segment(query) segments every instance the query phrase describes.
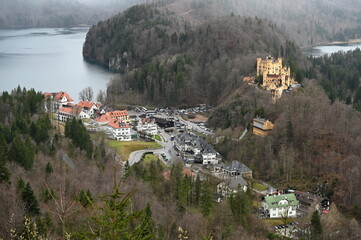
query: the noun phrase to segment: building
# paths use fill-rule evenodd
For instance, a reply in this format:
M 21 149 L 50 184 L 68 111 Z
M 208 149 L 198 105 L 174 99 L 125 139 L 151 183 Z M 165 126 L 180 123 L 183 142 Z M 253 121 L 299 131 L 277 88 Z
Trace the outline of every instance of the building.
M 62 92 L 54 93 L 44 93 L 43 95 L 50 100 L 50 110 L 51 112 L 55 112 L 60 109 L 60 108 L 69 104 L 72 104 L 74 100 L 65 92 L 61 91 Z
M 154 119 L 149 118 L 145 118 L 143 119 L 142 119 L 138 122 L 137 129 L 138 132 L 143 132 L 147 134 L 148 135 L 154 135 L 158 134 L 158 129 L 157 124 L 156 124 Z
M 289 218 L 296 217 L 297 215 L 297 210 L 299 203 L 295 195 L 296 194 L 290 193 L 292 194 L 275 195 L 271 196 L 265 196 L 265 198 L 263 202 L 262 201 L 262 206 L 268 217 L 273 218 L 282 218 L 286 217 Z
M 107 112 L 106 115 L 111 116 L 109 117 L 117 119 L 122 122 L 128 123 L 130 122 L 130 118 L 128 112 L 125 110 L 121 111 L 115 111 Z
M 247 189 L 247 183 L 242 176 L 237 176 L 233 177 L 230 177 L 225 179 L 220 183 L 217 186 L 217 193 L 223 196 L 224 197 L 229 197 L 231 194 L 236 193 L 237 193 L 239 189 L 240 189 L 245 192 Z
M 253 119 L 253 133 L 256 135 L 261 136 L 265 136 L 269 135 L 274 126 L 274 124 L 268 120 L 263 118 L 257 117 Z
M 98 110 L 98 107 L 94 102 L 90 101 L 80 101 L 77 105 L 81 106 L 82 107 L 84 112 L 90 116 L 92 119 L 95 115 L 96 110 Z
M 262 76 L 262 82 L 261 86 L 268 90 L 273 90 L 280 89 L 285 90 L 289 88 L 294 83 L 294 79 L 291 78 L 291 74 L 290 67 L 283 67 L 282 63 L 283 59 L 279 57 L 277 60 L 270 56 L 267 56 L 265 59 L 257 58 L 257 77 Z
M 244 177 L 245 178 L 252 178 L 252 170 L 242 163 L 241 163 L 238 161 L 232 161 L 231 163 L 227 164 L 222 163 L 215 165 L 214 166 L 214 172 L 220 172 L 229 176 L 229 177 L 240 176 Z
M 90 116 L 81 110 L 84 109 L 80 106 L 76 105 L 74 106 L 66 106 L 62 107 L 58 110 L 55 113 L 55 120 L 62 121 L 66 122 L 74 118 L 80 119 L 89 118 Z
M 214 150 L 213 146 L 210 144 L 206 144 L 206 145 L 202 152 L 201 151 L 202 159 L 202 164 L 204 165 L 213 164 L 219 164 L 219 158 L 217 157 L 217 153 L 218 154 L 216 150 Z
M 109 132 L 111 133 L 114 138 L 115 139 L 119 141 L 130 141 L 132 140 L 131 133 L 131 126 L 126 123 L 122 122 L 117 119 L 113 119 L 107 123 Z
M 170 121 L 162 118 L 159 118 L 155 117 L 155 120 L 158 126 L 162 128 L 173 128 L 174 126 L 174 121 Z
M 222 159 L 220 154 L 213 148 L 214 147 L 201 137 L 191 133 L 187 132 L 183 132 L 183 133 L 176 135 L 174 144 L 175 148 L 179 150 L 182 154 L 184 161 L 189 162 L 201 163 L 205 165 L 210 164 L 216 164 L 220 163 Z

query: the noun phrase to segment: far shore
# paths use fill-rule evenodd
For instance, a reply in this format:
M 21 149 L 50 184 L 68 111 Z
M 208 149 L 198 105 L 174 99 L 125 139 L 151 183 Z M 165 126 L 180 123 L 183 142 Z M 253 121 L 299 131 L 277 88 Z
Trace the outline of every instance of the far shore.
M 351 39 L 347 41 L 338 41 L 326 42 L 322 42 L 311 45 L 301 47 L 301 49 L 308 49 L 313 48 L 318 46 L 331 45 L 347 44 L 352 43 L 361 43 L 361 38 L 357 38 L 359 39 Z

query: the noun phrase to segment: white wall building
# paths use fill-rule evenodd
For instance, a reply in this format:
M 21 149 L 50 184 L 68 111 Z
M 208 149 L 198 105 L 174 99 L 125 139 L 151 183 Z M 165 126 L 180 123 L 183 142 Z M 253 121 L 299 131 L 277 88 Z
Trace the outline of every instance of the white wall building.
M 265 211 L 270 218 L 296 217 L 297 215 L 297 210 L 299 202 L 296 198 L 295 194 L 290 194 L 276 195 L 270 196 L 266 196 L 264 201 L 262 202 L 262 206 Z
M 155 124 L 155 119 L 152 119 L 147 118 L 143 119 L 138 122 L 137 129 L 138 132 L 144 132 L 148 135 L 154 135 L 158 134 L 158 127 L 156 123 Z

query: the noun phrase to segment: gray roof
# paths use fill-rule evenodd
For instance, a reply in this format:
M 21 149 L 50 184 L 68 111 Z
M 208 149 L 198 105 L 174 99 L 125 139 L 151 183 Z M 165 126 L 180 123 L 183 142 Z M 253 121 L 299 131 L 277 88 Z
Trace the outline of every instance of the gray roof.
M 251 170 L 251 169 L 247 167 L 247 166 L 242 163 L 241 163 L 238 161 L 232 161 L 231 164 L 225 166 L 224 169 L 228 171 L 236 171 L 241 173 L 246 172 L 252 171 Z
M 233 177 L 228 180 L 230 180 L 229 185 L 228 183 L 229 188 L 236 190 L 238 187 L 238 185 L 241 185 L 243 188 L 243 186 L 247 186 L 247 182 L 242 178 L 244 177 L 238 176 L 234 177 Z
M 211 144 L 207 144 L 204 149 L 203 152 L 204 154 L 211 153 L 217 153 L 214 149 Z
M 257 116 L 255 119 L 256 120 L 260 121 L 261 122 L 265 122 L 263 123 L 267 122 L 267 119 L 262 118 Z

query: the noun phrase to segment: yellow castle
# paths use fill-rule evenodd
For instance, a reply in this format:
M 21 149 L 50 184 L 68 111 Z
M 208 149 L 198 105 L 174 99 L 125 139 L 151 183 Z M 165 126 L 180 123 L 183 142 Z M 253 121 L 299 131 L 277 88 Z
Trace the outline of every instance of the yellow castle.
M 268 90 L 284 90 L 291 86 L 294 82 L 294 78 L 291 78 L 291 74 L 290 67 L 283 67 L 282 62 L 282 58 L 278 58 L 277 60 L 270 56 L 267 56 L 265 59 L 257 58 L 257 77 L 262 76 L 263 84 L 262 82 L 261 86 Z

